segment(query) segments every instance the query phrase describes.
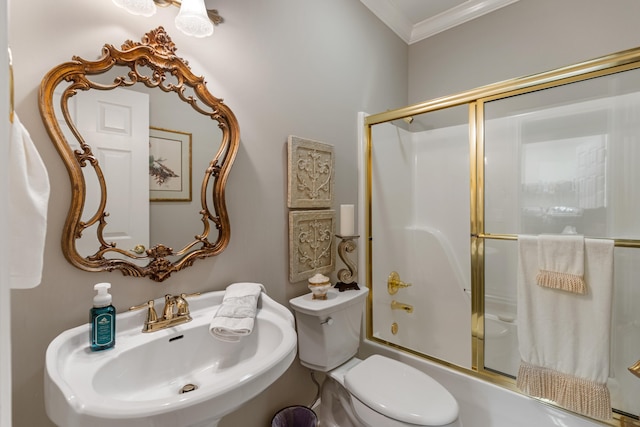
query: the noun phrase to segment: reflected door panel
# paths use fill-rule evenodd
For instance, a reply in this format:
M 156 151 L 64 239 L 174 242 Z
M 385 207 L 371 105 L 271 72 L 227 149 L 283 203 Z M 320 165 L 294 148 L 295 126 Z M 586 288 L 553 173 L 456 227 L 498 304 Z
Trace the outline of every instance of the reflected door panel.
M 90 144 L 94 155 L 98 160 L 105 179 L 109 184 L 106 207 L 107 217 L 107 225 L 103 231 L 103 236 L 107 243 L 115 243 L 119 248 L 132 249 L 138 245 L 149 248 L 149 181 L 148 177 L 149 151 L 149 96 L 144 93 L 118 88 L 111 91 L 88 91 L 80 93 L 76 96 L 78 109 L 76 125 L 86 142 Z M 87 222 L 99 207 L 101 193 L 95 171 L 92 167 L 85 167 L 84 172 L 87 184 L 87 194 L 83 220 Z M 94 254 L 97 247 L 95 233 L 86 233 L 77 242 L 79 254 L 87 256 Z

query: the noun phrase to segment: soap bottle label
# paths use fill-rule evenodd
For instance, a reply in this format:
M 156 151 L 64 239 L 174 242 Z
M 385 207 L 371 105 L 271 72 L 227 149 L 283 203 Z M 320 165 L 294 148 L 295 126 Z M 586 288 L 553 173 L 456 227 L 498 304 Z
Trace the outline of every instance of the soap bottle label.
M 109 313 L 99 314 L 95 319 L 95 324 L 93 342 L 99 346 L 107 346 L 112 343 L 115 335 L 113 325 L 113 316 Z

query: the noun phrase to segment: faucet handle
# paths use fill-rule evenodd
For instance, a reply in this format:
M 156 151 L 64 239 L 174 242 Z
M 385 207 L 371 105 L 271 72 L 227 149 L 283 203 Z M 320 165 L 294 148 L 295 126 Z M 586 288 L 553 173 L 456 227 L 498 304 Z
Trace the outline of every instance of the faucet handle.
M 177 316 L 187 316 L 190 314 L 189 309 L 189 305 L 187 301 L 187 298 L 193 297 L 201 295 L 202 294 L 199 292 L 188 294 L 182 293 L 175 298 L 176 303 L 177 307 Z
M 143 304 L 137 306 L 133 306 L 129 308 L 130 311 L 148 308 L 147 317 L 145 324 L 148 324 L 156 322 L 158 320 L 156 311 L 154 307 L 154 302 L 153 300 L 149 300 L 149 301 Z
M 169 320 L 175 317 L 174 310 L 176 306 L 176 298 L 178 297 L 175 297 L 170 294 L 166 294 L 164 298 L 165 298 L 165 305 L 163 311 L 163 317 L 165 320 Z
M 400 280 L 400 276 L 396 271 L 392 271 L 388 278 L 387 284 L 388 294 L 392 295 L 396 294 L 400 288 L 406 288 L 413 285 L 410 283 L 406 283 Z

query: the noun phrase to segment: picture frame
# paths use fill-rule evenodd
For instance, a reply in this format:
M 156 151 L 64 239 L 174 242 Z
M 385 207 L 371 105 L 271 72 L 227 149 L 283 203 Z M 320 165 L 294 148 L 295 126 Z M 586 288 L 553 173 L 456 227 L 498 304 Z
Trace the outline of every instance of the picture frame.
M 149 201 L 164 201 L 187 202 L 192 201 L 192 133 L 154 127 L 150 127 L 149 132 Z

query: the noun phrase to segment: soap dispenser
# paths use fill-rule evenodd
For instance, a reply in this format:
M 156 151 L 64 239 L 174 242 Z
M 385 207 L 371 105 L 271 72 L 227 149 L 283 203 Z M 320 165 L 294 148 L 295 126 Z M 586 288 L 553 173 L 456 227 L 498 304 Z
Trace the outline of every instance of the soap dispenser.
M 93 299 L 93 307 L 90 311 L 91 334 L 90 339 L 90 347 L 92 351 L 99 351 L 108 349 L 114 347 L 115 343 L 115 334 L 116 312 L 114 307 L 111 303 L 113 298 L 107 291 L 111 287 L 111 283 L 99 283 L 93 286 L 97 293 Z

